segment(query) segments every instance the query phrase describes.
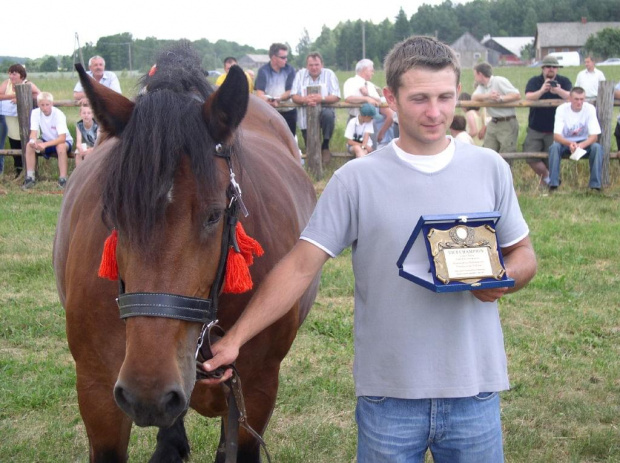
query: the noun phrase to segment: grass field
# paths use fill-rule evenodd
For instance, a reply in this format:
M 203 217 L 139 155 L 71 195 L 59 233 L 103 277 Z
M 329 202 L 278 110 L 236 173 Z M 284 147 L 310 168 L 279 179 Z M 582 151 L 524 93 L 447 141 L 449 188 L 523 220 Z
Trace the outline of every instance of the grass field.
M 562 163 L 563 188 L 551 197 L 540 192 L 532 172 L 521 160 L 513 165 L 514 182 L 539 260 L 539 273 L 527 288 L 500 301 L 512 389 L 502 394 L 506 462 L 620 462 L 620 280 L 620 181 L 620 164 L 611 162 L 611 186 L 600 195 L 587 192 L 588 163 Z M 23 192 L 8 174 L 0 179 L 0 462 L 88 462 L 87 441 L 77 406 L 74 365 L 66 344 L 63 310 L 58 302 L 51 264 L 51 248 L 61 196 L 55 188 L 56 167 L 53 161 L 40 163 L 42 180 L 33 191 Z M 354 462 L 355 449 L 354 394 L 351 370 L 353 351 L 352 337 L 353 281 L 349 250 L 326 264 L 317 301 L 282 366 L 280 395 L 266 438 L 274 462 Z M 187 421 L 194 462 L 211 461 L 219 433 L 219 424 L 190 412 Z M 146 462 L 154 447 L 155 429 L 133 428 L 130 461 Z M 332 172 L 343 160 L 334 160 L 327 171 Z M 314 185 L 320 193 L 324 181 Z

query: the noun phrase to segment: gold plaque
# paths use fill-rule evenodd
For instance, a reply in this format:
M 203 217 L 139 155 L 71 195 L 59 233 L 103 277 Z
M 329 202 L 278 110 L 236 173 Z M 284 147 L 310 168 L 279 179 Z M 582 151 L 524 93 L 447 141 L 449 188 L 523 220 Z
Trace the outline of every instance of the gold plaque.
M 442 230 L 434 228 L 430 229 L 427 236 L 435 266 L 436 277 L 446 285 L 452 281 L 458 281 L 469 284 L 474 284 L 485 278 L 493 278 L 500 281 L 506 273 L 499 257 L 496 235 L 493 227 L 486 225 L 471 227 L 463 224 L 455 226 L 447 230 Z

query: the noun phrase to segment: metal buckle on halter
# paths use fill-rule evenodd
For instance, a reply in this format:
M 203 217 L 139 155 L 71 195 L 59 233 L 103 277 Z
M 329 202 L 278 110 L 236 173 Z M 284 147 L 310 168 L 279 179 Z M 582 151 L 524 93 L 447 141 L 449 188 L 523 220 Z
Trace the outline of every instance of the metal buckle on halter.
M 218 320 L 213 320 L 207 324 L 203 324 L 200 334 L 197 341 L 197 345 L 195 353 L 195 359 L 197 360 L 199 352 L 204 342 L 204 337 L 207 332 L 211 327 L 212 326 L 218 322 Z
M 230 181 L 233 191 L 229 205 L 229 209 L 236 200 L 244 217 L 248 217 L 249 213 L 242 199 L 242 192 L 239 184 L 236 182 L 234 173 L 232 167 L 229 162 Z

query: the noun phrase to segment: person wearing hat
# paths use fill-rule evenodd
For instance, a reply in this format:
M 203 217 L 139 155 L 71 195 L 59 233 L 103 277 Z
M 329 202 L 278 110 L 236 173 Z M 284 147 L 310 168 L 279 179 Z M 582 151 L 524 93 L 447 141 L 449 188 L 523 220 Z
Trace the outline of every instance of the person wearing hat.
M 364 103 L 360 108 L 359 113 L 356 117 L 351 118 L 348 123 L 344 135 L 347 140 L 347 149 L 349 153 L 353 154 L 358 158 L 364 156 L 373 150 L 373 143 L 370 135 L 374 133 L 373 124 L 373 119 L 377 113 L 375 107 L 368 103 Z
M 545 56 L 541 63 L 542 71 L 540 75 L 530 78 L 526 86 L 525 93 L 526 100 L 533 101 L 552 99 L 568 100 L 572 86 L 571 80 L 558 74 L 558 69 L 562 67 L 554 56 Z M 523 152 L 547 152 L 554 141 L 553 133 L 556 107 L 530 107 L 527 132 L 523 147 Z M 549 172 L 547 163 L 540 159 L 528 157 L 527 162 L 541 180 L 542 185 L 549 185 Z

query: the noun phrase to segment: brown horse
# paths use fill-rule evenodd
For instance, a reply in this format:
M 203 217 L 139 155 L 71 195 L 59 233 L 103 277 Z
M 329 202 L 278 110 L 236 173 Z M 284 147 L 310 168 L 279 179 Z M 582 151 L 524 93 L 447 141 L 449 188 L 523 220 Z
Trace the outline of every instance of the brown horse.
M 232 67 L 224 84 L 215 91 L 207 82 L 196 55 L 184 44 L 159 55 L 155 72 L 143 78 L 143 89 L 134 102 L 96 83 L 78 66 L 81 81 L 105 135 L 92 154 L 73 173 L 66 189 L 54 243 L 54 266 L 60 299 L 66 311 L 67 340 L 76 363 L 78 402 L 89 440 L 91 462 L 126 461 L 131 425 L 160 427 L 152 461 L 183 461 L 190 454 L 182 418 L 190 406 L 207 417 L 222 417 L 223 429 L 227 410 L 226 387 L 196 382 L 195 353 L 204 313 L 195 318 L 182 316 L 198 309 L 182 308 L 180 317 L 158 311 L 161 301 L 189 301 L 201 310 L 218 305 L 217 317 L 222 328 L 228 329 L 240 315 L 253 293 L 219 295 L 218 266 L 228 246 L 223 246 L 229 220 L 239 219 L 248 235 L 258 240 L 265 252 L 250 269 L 255 287 L 296 242 L 313 209 L 316 199 L 312 184 L 300 165 L 297 148 L 284 121 L 272 108 L 248 94 L 247 80 L 240 68 Z M 279 369 L 316 295 L 317 283 L 279 321 L 255 337 L 242 350 L 236 365 L 242 381 L 249 425 L 262 436 L 272 412 L 277 394 Z M 97 277 L 105 240 L 113 228 L 119 233 L 116 248 L 119 282 Z M 258 440 L 242 429 L 239 436 L 238 461 L 261 461 Z M 120 295 L 141 298 L 140 310 L 121 320 L 116 300 Z M 229 213 L 231 203 L 246 205 L 250 216 Z M 224 462 L 224 455 L 219 449 L 215 461 Z M 237 181 L 243 194 L 240 199 L 234 185 Z

